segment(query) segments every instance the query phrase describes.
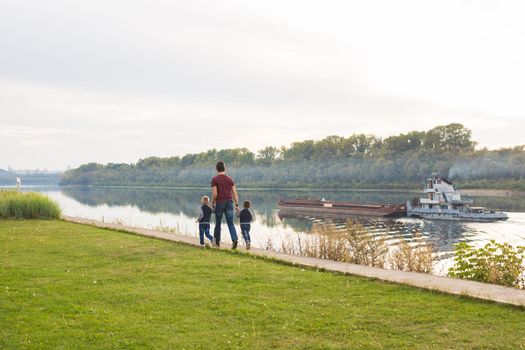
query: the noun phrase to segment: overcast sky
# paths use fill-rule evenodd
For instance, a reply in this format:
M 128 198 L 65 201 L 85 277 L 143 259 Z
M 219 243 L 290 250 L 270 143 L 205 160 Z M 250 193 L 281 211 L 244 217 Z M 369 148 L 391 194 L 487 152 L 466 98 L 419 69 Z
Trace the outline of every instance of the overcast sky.
M 0 4 L 0 167 L 62 169 L 88 162 L 134 162 L 146 156 L 172 156 L 215 148 L 246 147 L 255 151 L 266 145 L 287 145 L 297 140 L 322 138 L 333 133 L 343 136 L 361 132 L 384 136 L 414 130 L 424 130 L 451 122 L 460 122 L 473 130 L 473 137 L 483 146 L 494 148 L 525 143 L 525 2 L 493 0 L 451 1 L 444 0 L 290 1 L 214 1 L 210 0 L 172 1 L 103 0 L 77 1 L 3 0 Z

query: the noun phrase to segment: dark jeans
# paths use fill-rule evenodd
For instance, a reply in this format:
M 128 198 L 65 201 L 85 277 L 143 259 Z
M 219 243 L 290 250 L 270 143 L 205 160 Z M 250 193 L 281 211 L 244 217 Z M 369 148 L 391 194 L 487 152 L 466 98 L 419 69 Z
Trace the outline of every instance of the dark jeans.
M 210 235 L 210 224 L 208 223 L 199 223 L 199 233 L 200 245 L 204 245 L 204 236 L 206 236 L 211 242 L 213 238 L 214 237 Z
M 216 244 L 220 244 L 221 232 L 221 224 L 223 215 L 225 215 L 228 227 L 232 242 L 238 241 L 238 239 L 234 223 L 234 214 L 233 201 L 228 201 L 226 202 L 217 202 L 215 210 L 215 219 L 216 219 L 214 231 L 214 237 L 216 241 Z
M 241 223 L 240 226 L 242 235 L 246 243 L 251 242 L 250 235 L 251 224 L 247 223 Z

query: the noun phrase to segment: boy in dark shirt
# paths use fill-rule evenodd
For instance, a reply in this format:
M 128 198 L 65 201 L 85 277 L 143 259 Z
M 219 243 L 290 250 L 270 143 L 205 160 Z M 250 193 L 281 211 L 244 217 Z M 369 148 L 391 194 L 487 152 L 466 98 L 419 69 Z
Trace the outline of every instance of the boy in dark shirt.
M 251 210 L 251 201 L 244 201 L 243 206 L 244 208 L 237 214 L 240 219 L 240 224 L 241 232 L 246 244 L 246 249 L 249 250 L 251 246 L 251 240 L 250 236 L 251 222 L 255 221 L 255 216 Z
M 203 196 L 201 201 L 201 205 L 199 208 L 199 214 L 197 220 L 199 224 L 199 233 L 200 245 L 204 247 L 204 235 L 213 243 L 213 236 L 210 235 L 210 221 L 212 212 L 212 208 L 209 205 L 209 196 Z

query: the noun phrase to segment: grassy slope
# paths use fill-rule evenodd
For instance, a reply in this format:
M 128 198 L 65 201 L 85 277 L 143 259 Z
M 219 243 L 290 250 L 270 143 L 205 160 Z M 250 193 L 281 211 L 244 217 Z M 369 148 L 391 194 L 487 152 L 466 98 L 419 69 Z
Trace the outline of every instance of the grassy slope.
M 525 345 L 525 310 L 433 293 L 403 286 L 382 283 L 359 278 L 294 268 L 223 251 L 207 250 L 59 221 L 0 221 L 0 348 L 203 348 L 207 349 L 232 348 L 405 348 L 518 348 Z

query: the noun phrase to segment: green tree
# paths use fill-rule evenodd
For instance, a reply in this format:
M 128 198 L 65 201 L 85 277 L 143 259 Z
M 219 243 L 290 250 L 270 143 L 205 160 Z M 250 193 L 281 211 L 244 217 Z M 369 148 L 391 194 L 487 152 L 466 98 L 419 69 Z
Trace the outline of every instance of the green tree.
M 457 123 L 453 123 L 443 126 L 438 126 L 428 131 L 425 136 L 423 144 L 426 149 L 441 150 L 473 150 L 476 144 L 476 143 L 471 140 L 471 130 L 466 128 L 461 124 Z
M 258 161 L 263 164 L 268 165 L 272 164 L 276 159 L 277 158 L 279 153 L 279 149 L 275 147 L 271 146 L 268 146 L 258 151 L 257 158 Z
M 315 144 L 313 140 L 307 140 L 305 141 L 292 143 L 291 147 L 284 150 L 283 154 L 283 158 L 287 160 L 297 161 L 298 160 L 311 160 L 314 153 L 314 146 Z

